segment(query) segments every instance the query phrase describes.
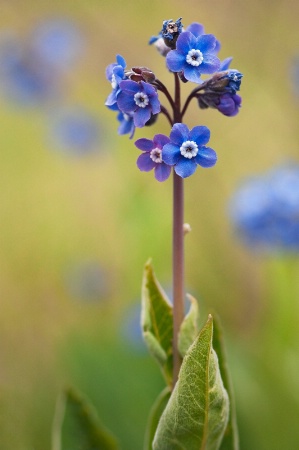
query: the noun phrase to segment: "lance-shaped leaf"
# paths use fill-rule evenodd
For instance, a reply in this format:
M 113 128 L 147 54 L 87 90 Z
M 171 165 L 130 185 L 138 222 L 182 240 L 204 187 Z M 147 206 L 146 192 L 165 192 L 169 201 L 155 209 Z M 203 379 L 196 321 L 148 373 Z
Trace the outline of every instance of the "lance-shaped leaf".
M 158 282 L 155 276 L 150 262 L 148 262 L 145 267 L 142 286 L 142 305 L 141 320 L 143 335 L 149 350 L 158 362 L 168 385 L 171 386 L 172 380 L 172 369 L 173 365 L 172 350 L 173 326 L 173 318 L 172 307 L 165 293 Z
M 171 391 L 170 387 L 166 387 L 160 394 L 153 405 L 151 409 L 147 425 L 144 442 L 144 450 L 152 450 L 152 444 L 159 420 L 167 404 L 170 397 Z
M 229 403 L 228 396 L 221 379 L 217 356 L 212 347 L 213 329 L 213 323 L 212 316 L 209 316 L 208 321 L 199 334 L 195 341 L 189 349 L 183 361 L 178 380 L 158 425 L 153 445 L 153 450 L 218 450 L 220 446 L 227 423 L 229 414 Z
M 199 330 L 198 324 L 199 314 L 198 304 L 196 299 L 190 295 L 186 295 L 190 302 L 190 308 L 181 325 L 178 338 L 178 345 L 179 351 L 182 357 L 185 356 L 189 348 L 195 340 L 198 334 Z
M 79 394 L 72 389 L 67 389 L 58 399 L 53 426 L 52 437 L 52 450 L 116 450 L 119 448 L 115 439 L 107 429 L 101 424 L 94 408 Z
M 224 386 L 228 393 L 230 405 L 229 418 L 222 442 L 219 450 L 239 450 L 239 445 L 238 432 L 236 418 L 235 405 L 231 381 L 227 365 L 225 351 L 223 341 L 223 335 L 221 326 L 220 321 L 217 315 L 214 315 L 213 347 L 217 353 L 218 357 L 220 371 Z

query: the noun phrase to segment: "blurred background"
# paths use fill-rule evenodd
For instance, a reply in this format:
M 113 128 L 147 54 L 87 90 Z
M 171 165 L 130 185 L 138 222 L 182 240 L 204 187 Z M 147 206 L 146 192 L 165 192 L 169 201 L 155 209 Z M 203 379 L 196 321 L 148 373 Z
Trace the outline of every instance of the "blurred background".
M 236 0 L 172 2 L 69 0 L 0 0 L 0 143 L 0 300 L 0 448 L 4 450 L 50 450 L 51 429 L 57 395 L 65 385 L 74 385 L 91 399 L 105 424 L 118 436 L 124 450 L 140 449 L 150 406 L 164 385 L 162 377 L 154 361 L 147 354 L 139 330 L 140 290 L 143 265 L 151 256 L 158 277 L 167 292 L 171 292 L 171 180 L 159 184 L 150 173 L 140 173 L 135 166 L 139 152 L 127 136 L 118 136 L 116 115 L 103 106 L 111 88 L 105 77 L 105 67 L 115 61 L 116 54 L 124 55 L 128 67 L 148 65 L 165 84 L 174 82 L 165 68 L 165 61 L 153 47 L 148 46 L 148 39 L 159 32 L 164 19 L 183 17 L 184 26 L 196 21 L 204 24 L 206 32 L 215 34 L 222 44 L 220 58 L 234 56 L 232 66 L 244 74 L 241 90 L 244 106 L 235 118 L 225 117 L 215 110 L 200 111 L 194 101 L 186 118 L 189 127 L 202 124 L 211 128 L 211 145 L 218 153 L 218 164 L 211 170 L 198 169 L 196 175 L 185 181 L 186 219 L 193 231 L 186 239 L 186 290 L 198 298 L 203 322 L 209 310 L 216 310 L 222 319 L 230 368 L 235 391 L 242 450 L 294 450 L 298 448 L 299 381 L 298 307 L 299 279 L 297 252 L 269 251 L 243 243 L 232 226 L 228 212 L 230 199 L 245 177 L 262 174 L 279 164 L 299 162 L 299 39 L 298 24 L 299 4 L 290 0 L 270 0 L 242 2 Z M 153 127 L 136 131 L 135 139 L 170 132 L 166 121 L 162 116 Z M 185 95 L 192 88 L 188 84 L 183 87 Z

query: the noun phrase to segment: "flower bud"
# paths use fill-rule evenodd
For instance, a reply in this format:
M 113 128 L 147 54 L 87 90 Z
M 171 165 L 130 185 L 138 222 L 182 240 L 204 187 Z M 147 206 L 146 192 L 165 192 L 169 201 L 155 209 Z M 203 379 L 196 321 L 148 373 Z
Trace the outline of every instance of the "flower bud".
M 176 49 L 176 42 L 183 28 L 181 21 L 182 18 L 179 18 L 175 23 L 172 19 L 163 21 L 163 25 L 161 33 L 162 36 L 166 45 L 172 49 Z
M 133 81 L 137 82 L 144 81 L 148 83 L 152 83 L 156 78 L 154 73 L 149 69 L 145 67 L 135 67 L 125 73 L 125 74 L 127 78 L 132 80 Z

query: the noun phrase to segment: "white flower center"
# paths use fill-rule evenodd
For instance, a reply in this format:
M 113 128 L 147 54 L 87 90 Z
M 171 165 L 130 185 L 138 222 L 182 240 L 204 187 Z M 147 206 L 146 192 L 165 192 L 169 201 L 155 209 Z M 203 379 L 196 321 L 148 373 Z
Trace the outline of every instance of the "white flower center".
M 143 92 L 139 92 L 134 95 L 134 100 L 137 106 L 143 108 L 144 108 L 149 104 L 149 100 L 148 96 L 144 93 Z
M 112 90 L 113 88 L 114 90 L 117 86 L 117 82 L 114 74 L 112 74 L 111 81 Z
M 158 148 L 154 148 L 154 149 L 150 151 L 150 158 L 156 163 L 162 163 L 162 150 Z
M 180 148 L 180 151 L 182 155 L 186 158 L 190 159 L 196 156 L 198 152 L 198 148 L 197 144 L 193 141 L 185 141 Z
M 192 65 L 193 66 L 199 66 L 203 61 L 203 55 L 201 51 L 200 50 L 192 49 L 187 53 L 186 59 L 187 63 Z

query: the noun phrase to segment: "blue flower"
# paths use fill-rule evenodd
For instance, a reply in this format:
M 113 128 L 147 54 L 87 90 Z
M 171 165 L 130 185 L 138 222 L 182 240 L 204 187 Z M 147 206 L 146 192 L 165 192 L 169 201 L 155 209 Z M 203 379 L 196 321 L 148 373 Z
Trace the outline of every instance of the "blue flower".
M 182 72 L 185 79 L 192 82 L 201 83 L 201 74 L 210 74 L 216 72 L 220 66 L 220 60 L 215 56 L 214 51 L 216 44 L 216 38 L 212 35 L 201 35 L 197 38 L 190 32 L 187 31 L 180 34 L 176 44 L 176 49 L 169 52 L 166 57 L 167 67 L 174 72 Z
M 120 87 L 121 91 L 118 95 L 117 100 L 118 107 L 122 112 L 133 116 L 134 124 L 137 127 L 143 127 L 151 117 L 151 116 L 160 113 L 161 107 L 156 90 L 152 85 L 143 81 L 139 82 L 127 80 L 120 82 Z
M 270 250 L 283 250 L 299 251 L 299 164 L 287 164 L 274 169 L 261 176 L 252 178 L 245 181 L 232 197 L 229 207 L 230 216 L 234 227 L 242 239 L 249 245 Z
M 53 20 L 48 20 L 43 22 L 37 26 L 33 33 L 32 43 L 34 51 L 38 58 L 55 68 L 62 69 L 68 68 L 78 57 L 81 53 L 83 48 L 83 40 L 82 35 L 76 25 L 76 24 L 71 21 L 62 18 L 58 18 Z
M 106 76 L 107 80 L 111 83 L 112 91 L 109 95 L 105 103 L 106 106 L 110 107 L 116 104 L 118 95 L 120 91 L 119 85 L 121 81 L 125 79 L 125 75 L 124 70 L 126 67 L 126 62 L 121 55 L 117 55 L 116 60 L 117 62 L 111 64 L 107 66 L 106 71 Z
M 52 127 L 52 139 L 58 148 L 71 154 L 80 155 L 95 151 L 99 148 L 99 136 L 100 132 L 97 120 L 91 113 L 84 109 L 76 107 L 76 108 L 63 111 L 55 118 Z
M 144 152 L 138 157 L 137 161 L 137 165 L 140 170 L 148 172 L 154 169 L 155 173 L 155 178 L 159 181 L 165 181 L 169 176 L 171 172 L 171 167 L 165 164 L 162 160 L 162 152 L 163 146 L 170 142 L 170 140 L 166 135 L 158 134 L 154 136 L 153 140 L 146 139 L 144 138 L 140 139 L 135 142 L 136 147 Z
M 198 165 L 206 168 L 214 166 L 217 160 L 216 154 L 214 150 L 206 146 L 210 138 L 210 132 L 208 128 L 204 126 L 196 126 L 190 132 L 186 124 L 176 123 L 173 127 L 170 134 L 170 143 L 163 146 L 162 159 L 166 164 L 174 166 L 174 169 L 177 174 L 183 178 L 188 177 L 194 173 Z
M 216 109 L 223 114 L 227 116 L 232 117 L 238 114 L 239 110 L 242 100 L 240 96 L 236 94 L 234 95 L 228 93 L 219 97 L 218 102 L 215 106 Z

